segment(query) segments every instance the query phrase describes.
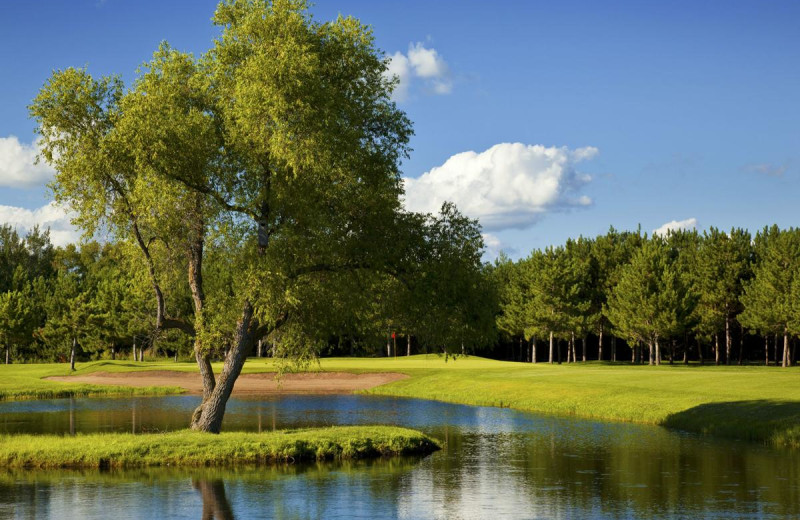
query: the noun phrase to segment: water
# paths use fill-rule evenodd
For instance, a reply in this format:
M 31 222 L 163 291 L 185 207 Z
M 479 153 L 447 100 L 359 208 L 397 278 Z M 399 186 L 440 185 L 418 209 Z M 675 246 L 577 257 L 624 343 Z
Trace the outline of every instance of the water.
M 148 518 L 286 518 L 462 518 L 466 519 L 537 518 L 671 519 L 676 518 L 800 518 L 800 454 L 745 443 L 711 440 L 654 427 L 541 416 L 504 409 L 461 406 L 420 400 L 348 395 L 344 396 L 293 396 L 230 400 L 224 429 L 257 431 L 278 428 L 342 424 L 396 424 L 416 428 L 447 442 L 447 449 L 427 457 L 225 470 L 195 469 L 160 469 L 125 471 L 27 471 L 0 473 L 0 518 Z M 191 395 L 116 399 L 88 399 L 0 402 L 0 432 L 18 432 L 163 431 L 185 427 L 198 398 Z

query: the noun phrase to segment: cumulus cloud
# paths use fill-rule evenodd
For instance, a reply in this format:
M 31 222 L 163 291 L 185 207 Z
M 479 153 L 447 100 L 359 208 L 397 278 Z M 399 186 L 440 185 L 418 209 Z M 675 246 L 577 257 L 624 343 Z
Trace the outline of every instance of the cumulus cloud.
M 12 135 L 8 137 L 0 137 L 0 186 L 20 188 L 25 188 L 43 185 L 52 179 L 54 172 L 52 168 L 44 163 L 35 164 L 35 160 L 39 150 L 36 142 L 29 145 L 20 142 L 16 136 Z
M 592 200 L 587 196 L 578 193 L 592 178 L 577 171 L 576 165 L 597 155 L 598 148 L 588 147 L 571 150 L 566 147 L 549 147 L 516 143 L 500 143 L 480 153 L 469 151 L 453 155 L 442 165 L 434 168 L 417 178 L 405 178 L 405 206 L 410 211 L 436 213 L 446 201 L 455 203 L 460 210 L 471 218 L 478 218 L 486 231 L 496 231 L 512 228 L 523 229 L 535 223 L 544 213 L 591 205 Z
M 436 94 L 449 94 L 452 90 L 452 80 L 448 65 L 438 52 L 432 48 L 426 48 L 422 42 L 410 43 L 408 51 L 405 55 L 401 51 L 396 52 L 388 58 L 388 67 L 386 73 L 388 77 L 397 77 L 398 83 L 392 97 L 397 101 L 404 101 L 408 96 L 411 85 L 415 79 L 420 79 L 428 90 Z
M 53 201 L 45 206 L 32 210 L 19 207 L 0 205 L 0 223 L 9 224 L 20 232 L 27 233 L 37 224 L 41 230 L 50 229 L 50 236 L 52 244 L 61 246 L 79 241 L 80 233 L 70 222 L 70 215 Z
M 653 231 L 654 235 L 666 236 L 670 231 L 687 230 L 697 229 L 697 218 L 691 218 L 680 221 L 674 220 L 666 223 Z

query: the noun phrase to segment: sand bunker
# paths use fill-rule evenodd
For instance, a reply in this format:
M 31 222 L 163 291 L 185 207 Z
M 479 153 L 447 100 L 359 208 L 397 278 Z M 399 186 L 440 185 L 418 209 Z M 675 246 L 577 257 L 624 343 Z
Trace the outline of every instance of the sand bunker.
M 406 374 L 392 373 L 373 373 L 357 374 L 338 372 L 306 372 L 284 374 L 280 380 L 275 380 L 275 373 L 241 374 L 236 382 L 233 391 L 234 395 L 281 394 L 329 394 L 350 393 L 354 391 L 372 388 L 380 385 L 407 378 Z M 97 372 L 85 375 L 49 377 L 48 380 L 65 382 L 136 387 L 158 386 L 181 387 L 191 394 L 202 394 L 202 385 L 200 374 L 194 373 L 167 371 L 138 371 L 119 373 Z

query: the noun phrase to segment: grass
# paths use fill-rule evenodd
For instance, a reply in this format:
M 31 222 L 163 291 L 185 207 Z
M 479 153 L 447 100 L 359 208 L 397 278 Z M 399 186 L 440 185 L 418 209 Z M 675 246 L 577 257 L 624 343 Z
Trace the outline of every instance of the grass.
M 656 424 L 698 433 L 757 441 L 778 446 L 800 447 L 800 375 L 797 368 L 786 369 L 758 366 L 703 366 L 663 365 L 659 367 L 603 364 L 595 362 L 557 365 L 502 362 L 474 357 L 446 361 L 441 356 L 418 356 L 392 358 L 328 358 L 321 361 L 318 370 L 360 373 L 367 372 L 398 372 L 408 374 L 409 378 L 371 389 L 364 393 L 430 399 L 471 405 L 508 407 L 532 412 L 575 416 L 594 419 Z M 31 389 L 55 391 L 62 387 L 75 391 L 89 386 L 42 381 L 38 379 L 56 370 L 62 375 L 69 371 L 64 365 L 0 365 L 0 396 L 9 391 L 23 395 Z M 151 362 L 140 364 L 122 361 L 79 364 L 78 373 L 97 371 L 166 370 L 197 371 L 191 363 Z M 271 360 L 250 358 L 245 365 L 244 372 L 263 372 L 276 370 Z M 109 393 L 123 393 L 119 388 L 110 388 Z M 92 391 L 103 392 L 103 387 L 90 387 Z M 150 389 L 136 389 L 137 393 L 148 393 Z
M 70 436 L 42 435 L 0 435 L 0 467 L 7 469 L 99 468 L 133 468 L 161 466 L 192 467 L 259 465 L 287 462 L 323 460 L 348 460 L 397 455 L 427 454 L 440 448 L 438 442 L 415 430 L 385 426 L 350 426 L 256 433 L 234 432 L 215 435 L 188 431 L 145 434 L 111 433 Z
M 183 389 L 176 387 L 141 387 L 141 388 L 93 385 L 78 383 L 63 383 L 44 380 L 45 377 L 70 375 L 69 364 L 22 364 L 0 365 L 0 400 L 41 399 L 95 396 L 164 395 L 182 393 Z M 82 364 L 75 374 L 80 374 L 96 371 L 128 371 L 146 365 L 121 362 L 100 362 Z M 188 364 L 184 364 L 187 370 L 191 368 Z

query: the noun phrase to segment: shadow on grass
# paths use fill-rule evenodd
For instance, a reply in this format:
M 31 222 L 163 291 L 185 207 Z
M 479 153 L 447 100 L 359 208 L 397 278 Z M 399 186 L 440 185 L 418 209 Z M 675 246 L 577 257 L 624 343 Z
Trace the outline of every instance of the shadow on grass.
M 662 424 L 666 427 L 692 432 L 727 438 L 763 442 L 775 446 L 800 448 L 800 401 L 755 400 L 703 404 L 668 416 Z

